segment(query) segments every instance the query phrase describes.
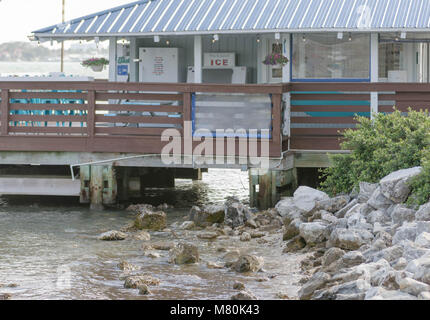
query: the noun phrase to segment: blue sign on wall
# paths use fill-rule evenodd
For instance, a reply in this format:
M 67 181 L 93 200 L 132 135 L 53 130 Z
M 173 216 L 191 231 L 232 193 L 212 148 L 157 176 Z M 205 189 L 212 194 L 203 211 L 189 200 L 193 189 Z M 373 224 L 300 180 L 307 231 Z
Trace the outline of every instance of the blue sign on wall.
M 120 65 L 119 64 L 118 69 L 117 75 L 122 76 L 127 76 L 129 73 L 129 66 L 127 65 Z

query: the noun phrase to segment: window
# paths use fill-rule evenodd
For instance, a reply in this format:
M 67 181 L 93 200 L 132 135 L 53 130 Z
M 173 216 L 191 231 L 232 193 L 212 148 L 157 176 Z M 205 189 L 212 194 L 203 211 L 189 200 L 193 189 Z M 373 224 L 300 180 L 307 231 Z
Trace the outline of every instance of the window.
M 349 35 L 344 32 L 343 39 L 338 39 L 338 34 L 293 34 L 293 43 L 292 74 L 293 80 L 331 80 L 335 79 L 344 80 L 355 80 L 370 81 L 370 35 L 366 34 L 353 34 Z

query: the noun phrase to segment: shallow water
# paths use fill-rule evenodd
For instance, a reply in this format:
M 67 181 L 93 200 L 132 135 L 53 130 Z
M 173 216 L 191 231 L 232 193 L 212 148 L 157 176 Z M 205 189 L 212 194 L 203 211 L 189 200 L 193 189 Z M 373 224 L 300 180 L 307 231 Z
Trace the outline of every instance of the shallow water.
M 16 288 L 0 287 L 0 293 L 11 293 L 14 299 L 229 299 L 234 292 L 232 288 L 234 282 L 238 280 L 244 282 L 253 293 L 261 299 L 272 299 L 281 292 L 294 298 L 298 290 L 297 281 L 301 278 L 298 266 L 302 256 L 282 255 L 280 234 L 274 234 L 267 237 L 269 244 L 258 244 L 255 239 L 248 243 L 244 243 L 230 239 L 211 242 L 196 239 L 197 231 L 183 231 L 174 229 L 176 235 L 183 241 L 190 241 L 199 246 L 202 262 L 192 266 L 176 266 L 168 263 L 168 252 L 161 252 L 162 258 L 152 259 L 143 255 L 142 241 L 130 239 L 119 242 L 105 242 L 97 240 L 97 236 L 106 231 L 119 229 L 132 221 L 134 214 L 116 209 L 99 212 L 90 211 L 86 208 L 70 203 L 66 206 L 41 200 L 26 199 L 24 203 L 5 202 L 0 209 L 0 285 L 19 284 Z M 156 204 L 164 199 L 182 209 L 167 210 L 169 226 L 176 222 L 182 222 L 193 204 L 200 204 L 222 202 L 228 196 L 234 195 L 245 201 L 248 195 L 246 173 L 224 170 L 211 170 L 201 182 L 178 181 L 175 190 L 154 190 L 144 199 Z M 265 272 L 247 276 L 240 275 L 227 269 L 218 270 L 208 269 L 205 262 L 217 262 L 225 254 L 216 252 L 218 247 L 230 249 L 239 249 L 244 253 L 256 254 L 265 257 Z M 152 295 L 148 297 L 141 297 L 136 290 L 123 289 L 122 272 L 116 266 L 123 259 L 142 268 L 139 273 L 151 275 L 161 280 L 161 286 L 151 287 Z M 177 241 L 171 232 L 151 233 L 152 241 L 162 240 Z M 260 283 L 257 278 L 276 276 L 274 279 Z

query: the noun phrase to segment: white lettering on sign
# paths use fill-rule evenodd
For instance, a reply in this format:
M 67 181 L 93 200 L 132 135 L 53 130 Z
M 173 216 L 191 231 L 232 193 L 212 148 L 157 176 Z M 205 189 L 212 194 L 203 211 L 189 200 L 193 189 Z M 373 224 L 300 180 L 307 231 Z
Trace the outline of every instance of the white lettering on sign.
M 235 53 L 205 53 L 204 56 L 204 66 L 207 67 L 231 68 L 236 66 L 235 55 Z

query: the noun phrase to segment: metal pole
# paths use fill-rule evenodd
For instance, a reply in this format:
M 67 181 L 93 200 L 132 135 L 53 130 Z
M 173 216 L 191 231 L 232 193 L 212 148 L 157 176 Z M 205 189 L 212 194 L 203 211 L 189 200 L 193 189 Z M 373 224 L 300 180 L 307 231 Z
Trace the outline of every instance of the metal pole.
M 64 72 L 64 39 L 61 43 L 61 72 Z M 62 0 L 62 23 L 66 22 L 65 21 L 65 0 Z

